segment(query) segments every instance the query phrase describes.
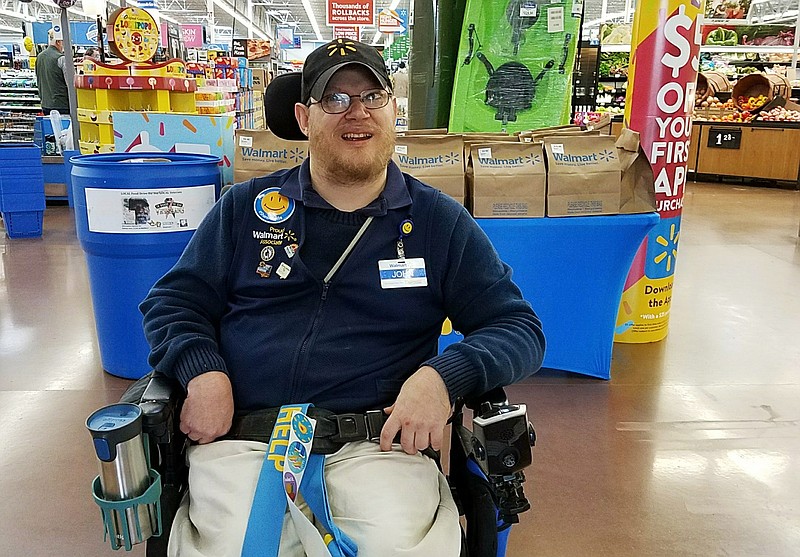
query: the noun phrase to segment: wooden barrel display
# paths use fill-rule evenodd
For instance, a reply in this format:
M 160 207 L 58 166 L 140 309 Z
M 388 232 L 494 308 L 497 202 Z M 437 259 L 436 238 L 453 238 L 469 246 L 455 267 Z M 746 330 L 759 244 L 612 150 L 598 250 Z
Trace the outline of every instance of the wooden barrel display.
M 755 73 L 743 77 L 737 81 L 732 90 L 732 98 L 736 106 L 741 110 L 748 110 L 743 105 L 752 97 L 757 98 L 761 96 L 767 97 L 765 104 L 771 101 L 777 94 L 787 99 L 790 97 L 791 87 L 789 80 L 784 76 L 775 74 Z
M 703 101 L 711 97 L 715 97 L 720 92 L 726 92 L 731 90 L 731 85 L 727 77 L 723 73 L 712 71 L 698 73 L 696 93 L 696 100 Z

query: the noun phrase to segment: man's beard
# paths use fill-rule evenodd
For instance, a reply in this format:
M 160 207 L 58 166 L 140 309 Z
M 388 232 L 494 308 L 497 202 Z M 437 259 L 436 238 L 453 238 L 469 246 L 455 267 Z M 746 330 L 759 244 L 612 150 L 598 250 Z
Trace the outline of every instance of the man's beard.
M 381 129 L 369 130 L 374 136 L 369 140 L 371 144 L 368 149 L 362 149 L 355 152 L 348 152 L 338 149 L 337 138 L 326 130 L 316 130 L 314 126 L 309 125 L 309 150 L 314 161 L 326 175 L 337 180 L 343 185 L 347 185 L 352 182 L 364 182 L 377 177 L 384 173 L 394 151 L 395 139 L 394 130 L 389 131 Z

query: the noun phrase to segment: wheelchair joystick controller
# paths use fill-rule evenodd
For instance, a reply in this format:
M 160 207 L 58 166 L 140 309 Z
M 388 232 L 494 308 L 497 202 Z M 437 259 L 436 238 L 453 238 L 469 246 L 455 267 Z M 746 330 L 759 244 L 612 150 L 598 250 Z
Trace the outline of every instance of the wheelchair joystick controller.
M 93 485 L 95 500 L 102 508 L 106 531 L 113 549 L 125 546 L 129 551 L 132 545 L 145 541 L 161 529 L 158 505 L 151 500 L 156 493 L 160 495 L 160 479 L 156 473 L 150 471 L 142 429 L 142 412 L 139 406 L 134 404 L 120 403 L 101 408 L 89 416 L 86 425 L 92 436 L 100 473 Z

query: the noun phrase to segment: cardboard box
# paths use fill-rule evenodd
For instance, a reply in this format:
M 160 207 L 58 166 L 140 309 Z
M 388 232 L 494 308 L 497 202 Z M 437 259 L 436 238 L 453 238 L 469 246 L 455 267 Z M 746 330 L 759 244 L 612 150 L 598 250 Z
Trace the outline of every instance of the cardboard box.
M 259 91 L 263 93 L 268 85 L 268 73 L 266 69 L 260 68 L 252 68 L 252 83 L 254 91 Z
M 503 217 L 508 218 L 531 217 L 545 217 L 546 170 L 541 143 L 503 142 L 481 143 L 471 145 L 471 163 L 472 171 L 469 178 L 470 188 L 469 196 L 472 214 L 476 217 Z
M 221 158 L 222 185 L 232 184 L 234 180 L 233 166 L 235 117 L 231 116 L 175 114 L 148 112 L 113 112 L 114 148 L 116 152 L 155 152 L 200 153 L 215 155 Z
M 424 136 L 411 135 L 397 138 L 393 158 L 402 171 L 408 173 L 421 181 L 438 189 L 463 203 L 465 195 L 465 167 L 462 136 L 458 135 Z
M 584 135 L 546 137 L 543 141 L 547 159 L 547 216 L 609 215 L 619 213 L 620 202 L 621 170 L 619 158 L 613 137 L 605 135 L 588 136 Z
M 308 141 L 289 141 L 279 138 L 268 130 L 241 129 L 236 130 L 234 156 L 234 181 L 238 183 L 254 177 L 267 175 L 275 171 L 300 165 L 308 156 Z

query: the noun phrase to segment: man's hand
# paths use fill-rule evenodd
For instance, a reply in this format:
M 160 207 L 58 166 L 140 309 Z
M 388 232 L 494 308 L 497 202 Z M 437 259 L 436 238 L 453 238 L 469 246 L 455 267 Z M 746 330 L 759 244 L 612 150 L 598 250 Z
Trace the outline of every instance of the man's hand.
M 214 371 L 204 373 L 190 380 L 187 386 L 187 396 L 182 408 L 180 419 L 180 429 L 192 440 L 202 444 L 209 443 L 228 432 L 231 428 L 234 407 L 231 383 L 227 375 L 221 372 Z
M 401 434 L 401 446 L 406 453 L 413 454 L 430 446 L 437 451 L 441 449 L 444 428 L 451 411 L 449 396 L 443 380 L 436 370 L 428 366 L 423 366 L 405 381 L 394 404 L 384 410 L 389 416 L 381 432 L 380 446 L 383 451 L 391 450 L 392 442 L 399 430 Z

